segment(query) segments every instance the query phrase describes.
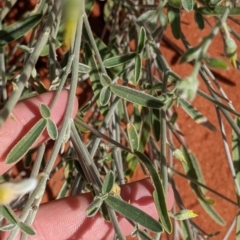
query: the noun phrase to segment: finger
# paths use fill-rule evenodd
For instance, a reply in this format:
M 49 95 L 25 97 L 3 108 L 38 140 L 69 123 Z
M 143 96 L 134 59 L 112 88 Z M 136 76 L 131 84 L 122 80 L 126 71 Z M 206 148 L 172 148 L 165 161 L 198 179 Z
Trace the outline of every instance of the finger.
M 82 194 L 77 196 L 73 196 L 55 201 L 49 202 L 45 204 L 41 205 L 34 222 L 33 226 L 37 233 L 35 236 L 28 238 L 32 240 L 47 239 L 56 239 L 60 240 L 73 239 L 79 239 L 86 240 L 93 239 L 104 240 L 113 239 L 114 231 L 111 223 L 107 223 L 100 214 L 98 214 L 90 218 L 86 217 L 86 209 L 92 200 L 92 196 L 89 194 Z M 121 186 L 121 194 L 122 198 L 147 213 L 151 216 L 156 219 L 158 218 L 157 212 L 152 197 L 153 187 L 149 179 L 143 179 L 143 180 Z M 118 216 L 118 221 L 124 236 L 130 235 L 134 228 L 125 218 Z M 172 208 L 174 200 L 173 191 L 169 184 L 167 198 L 166 202 L 168 210 Z M 6 235 L 4 237 L 5 240 Z
M 13 166 L 10 164 L 6 165 L 4 162 L 7 155 L 13 147 L 33 126 L 41 117 L 39 109 L 40 102 L 49 106 L 51 103 L 55 95 L 55 92 L 47 92 L 35 97 L 23 100 L 18 103 L 14 109 L 12 113 L 3 125 L 0 130 L 0 175 Z M 69 94 L 69 90 L 63 90 L 60 95 L 58 100 L 55 105 L 51 111 L 51 119 L 55 122 L 58 127 L 61 125 L 66 109 L 67 105 L 67 101 Z M 39 137 L 39 138 L 33 146 L 34 147 L 40 144 L 49 139 L 49 137 L 46 131 Z M 74 103 L 74 107 L 72 116 L 75 116 L 78 108 L 77 97 Z

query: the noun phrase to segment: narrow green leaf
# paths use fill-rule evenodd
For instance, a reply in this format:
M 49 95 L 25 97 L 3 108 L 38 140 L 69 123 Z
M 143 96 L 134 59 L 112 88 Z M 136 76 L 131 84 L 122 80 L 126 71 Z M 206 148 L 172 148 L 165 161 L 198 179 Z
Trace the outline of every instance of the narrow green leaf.
M 175 8 L 170 6 L 169 4 L 168 7 L 168 17 L 172 32 L 173 35 L 175 39 L 179 39 L 181 35 L 181 30 L 180 21 L 181 23 L 180 16 L 180 9 Z
M 97 100 L 97 104 L 100 111 L 105 116 L 108 109 L 108 106 L 102 106 L 100 102 L 100 94 L 102 87 L 102 85 L 100 81 L 101 77 L 101 75 L 95 59 L 91 49 L 89 45 L 85 43 L 84 48 L 84 57 L 87 65 L 90 66 L 91 69 L 89 73 L 91 84 L 92 89 L 94 94 L 94 96 Z
M 111 92 L 109 87 L 107 86 L 105 87 L 103 87 L 100 93 L 100 98 L 99 100 L 101 105 L 103 106 L 107 105 L 111 97 Z
M 37 23 L 41 20 L 42 16 L 41 14 L 35 14 L 37 15 L 32 15 L 25 18 L 7 27 L 2 30 L 0 30 L 0 46 L 3 46 L 11 42 L 12 41 L 17 39 L 24 35 L 26 33 L 37 25 Z
M 226 69 L 228 68 L 228 64 L 223 60 L 218 58 L 214 58 L 206 57 L 205 60 L 207 65 L 212 68 L 221 69 Z
M 180 9 L 182 5 L 181 0 L 168 0 L 168 3 L 171 7 Z
M 134 76 L 135 82 L 138 82 L 141 76 L 142 61 L 140 56 L 138 55 L 136 55 L 135 60 L 135 74 Z
M 101 84 L 105 87 L 108 87 L 112 82 L 111 78 L 107 75 L 106 74 L 102 74 L 100 80 Z
M 86 212 L 88 217 L 93 217 L 99 210 L 102 205 L 103 201 L 100 197 L 95 197 L 90 205 L 87 207 Z
M 196 123 L 201 125 L 207 128 L 212 131 L 216 131 L 216 129 L 214 125 L 209 121 L 208 120 L 204 115 L 195 108 L 187 101 L 183 99 L 178 99 L 179 101 L 179 103 L 183 109 Z
M 91 12 L 93 8 L 95 1 L 96 0 L 87 0 L 85 4 L 85 11 L 88 16 Z
M 210 0 L 208 4 L 209 4 L 209 6 L 214 8 L 223 0 Z
M 11 150 L 7 156 L 6 161 L 7 164 L 11 164 L 14 163 L 25 155 L 32 146 L 36 141 L 42 133 L 46 127 L 47 123 L 47 120 L 45 119 L 40 119 L 26 134 Z
M 138 112 L 134 114 L 134 118 L 135 120 L 134 124 L 138 132 L 142 134 L 139 137 L 139 146 L 138 151 L 143 152 L 146 146 L 149 141 L 151 129 L 151 115 L 150 113 L 151 109 L 146 108 L 142 108 L 141 111 L 141 117 L 140 122 L 135 121 L 138 119 Z M 136 112 L 137 107 L 136 105 L 135 110 Z
M 139 159 L 142 163 L 147 169 L 153 182 L 155 190 L 154 190 L 153 194 L 154 202 L 156 206 L 160 220 L 165 230 L 169 233 L 173 232 L 172 231 L 172 227 L 171 222 L 169 218 L 167 209 L 166 204 L 165 194 L 164 193 L 162 184 L 158 174 L 155 168 L 149 159 L 142 153 L 138 151 L 134 151 L 134 153 Z
M 8 222 L 12 224 L 17 225 L 19 221 L 18 220 L 17 216 L 14 213 L 9 206 L 4 205 L 0 205 L 0 215 L 2 215 Z
M 159 141 L 160 137 L 160 113 L 159 109 L 152 109 L 152 127 L 155 139 L 157 140 L 155 141 Z
M 200 12 L 194 11 L 194 16 L 195 22 L 197 26 L 200 30 L 203 30 L 204 28 L 204 20 L 202 14 L 198 13 Z
M 232 130 L 232 153 L 233 165 L 235 170 L 235 174 L 236 174 L 235 178 L 238 183 L 240 182 L 240 140 L 234 130 Z M 239 240 L 240 240 L 240 213 L 238 213 L 236 219 L 236 239 Z M 239 128 L 240 128 L 240 120 L 237 116 L 234 120 L 234 121 Z M 240 201 L 240 196 L 237 196 L 238 204 Z
M 32 236 L 36 234 L 36 233 L 33 229 L 33 228 L 22 222 L 18 222 L 20 223 L 18 225 L 21 230 L 22 231 L 28 235 L 31 235 Z
M 139 139 L 136 129 L 134 125 L 130 123 L 128 123 L 127 126 L 127 130 L 129 141 L 129 143 L 131 147 L 132 151 L 137 150 L 138 150 L 139 144 Z
M 48 56 L 50 51 L 50 49 L 49 44 L 46 44 L 42 50 L 40 55 L 41 57 Z M 49 39 L 50 43 L 51 41 L 54 45 L 56 51 L 60 46 L 62 46 L 62 43 L 58 41 L 58 40 L 51 37 Z
M 190 181 L 190 185 L 198 200 L 201 205 L 208 214 L 214 221 L 220 225 L 224 225 L 225 223 L 223 219 L 221 217 L 212 206 L 214 200 L 205 197 L 203 193 L 203 190 L 196 184 Z M 188 177 L 197 181 L 204 184 L 204 182 L 202 174 L 199 166 L 193 154 L 189 154 L 186 148 L 182 147 L 181 151 L 182 151 L 187 162 L 187 164 L 183 164 L 183 167 L 185 172 Z
M 80 73 L 84 73 L 85 74 L 89 73 L 91 69 L 90 68 L 89 66 L 82 63 L 79 63 L 78 68 L 78 72 Z
M 41 116 L 45 119 L 49 119 L 51 115 L 51 114 L 50 110 L 48 106 L 42 103 L 41 103 L 39 108 Z
M 193 10 L 194 2 L 193 0 L 180 0 L 182 1 L 182 5 L 184 9 L 188 12 L 191 12 Z
M 197 60 L 199 58 L 201 51 L 201 49 L 198 45 L 197 47 L 193 47 L 188 49 L 182 56 L 180 60 L 180 64 L 181 63 L 189 62 L 193 60 Z
M 0 231 L 9 231 L 14 229 L 15 227 L 16 229 L 16 225 L 12 224 L 6 224 L 8 225 L 4 225 L 0 227 Z
M 141 27 L 138 39 L 137 53 L 139 54 L 142 53 L 143 50 L 145 45 L 146 36 L 146 32 L 144 28 L 145 27 Z
M 131 52 L 121 56 L 117 56 L 107 59 L 104 61 L 104 65 L 106 68 L 110 68 L 115 67 L 119 65 L 121 65 L 133 59 L 134 57 L 135 59 L 136 54 L 135 52 Z
M 219 6 L 221 5 L 217 6 L 213 9 L 211 9 L 207 6 L 208 7 L 202 7 L 198 8 L 197 7 L 195 11 L 199 12 L 200 14 L 214 16 L 222 16 L 224 13 L 226 9 L 226 7 L 224 6 Z M 228 16 L 239 16 L 240 14 L 240 7 L 234 7 L 236 8 L 231 8 Z
M 50 119 L 48 119 L 47 122 L 47 131 L 49 135 L 52 140 L 56 140 L 58 136 L 58 130 L 56 124 Z
M 104 194 L 106 193 L 110 193 L 114 185 L 115 180 L 114 173 L 112 171 L 108 171 L 108 172 L 104 180 L 102 187 L 102 193 Z
M 156 11 L 154 10 L 150 10 L 146 12 L 145 12 L 139 16 L 140 17 L 136 20 L 144 22 L 149 22 L 149 21 L 153 23 L 156 23 L 158 18 L 158 15 Z
M 174 218 L 178 220 L 182 220 L 180 221 L 196 217 L 198 216 L 197 214 L 193 212 L 193 210 L 184 209 L 179 212 L 173 215 Z
M 162 228 L 159 222 L 141 210 L 126 202 L 117 197 L 110 195 L 109 195 L 107 199 L 105 201 L 107 205 L 123 216 L 141 225 L 154 232 L 162 232 Z
M 235 171 L 236 175 L 236 179 L 239 183 L 240 181 L 240 140 L 234 130 L 232 130 L 232 157 Z M 237 116 L 234 121 L 235 121 L 236 125 L 240 128 L 240 120 Z
M 168 18 L 164 11 L 162 10 L 161 10 L 158 16 L 159 22 L 160 20 L 161 26 L 165 29 L 167 27 L 168 23 Z
M 162 108 L 164 105 L 160 100 L 152 96 L 134 89 L 124 86 L 117 85 L 113 84 L 110 85 L 110 90 L 115 94 L 120 97 L 126 100 L 139 105 L 152 108 Z

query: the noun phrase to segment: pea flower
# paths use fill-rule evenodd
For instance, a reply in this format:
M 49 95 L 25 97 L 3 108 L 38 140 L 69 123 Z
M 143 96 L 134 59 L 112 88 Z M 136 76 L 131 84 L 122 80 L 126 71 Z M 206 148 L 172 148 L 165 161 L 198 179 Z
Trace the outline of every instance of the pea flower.
M 34 190 L 36 187 L 38 183 L 38 180 L 34 178 L 28 178 L 30 179 L 25 179 L 19 182 L 13 183 L 15 182 L 7 182 L 0 184 L 0 205 L 7 205 L 11 203 L 12 201 L 21 196 Z

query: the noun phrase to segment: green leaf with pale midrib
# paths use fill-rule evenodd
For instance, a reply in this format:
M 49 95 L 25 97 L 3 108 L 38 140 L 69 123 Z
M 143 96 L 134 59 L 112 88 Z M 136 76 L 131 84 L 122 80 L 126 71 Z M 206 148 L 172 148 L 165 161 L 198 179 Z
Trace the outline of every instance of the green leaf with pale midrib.
M 18 222 L 20 223 L 18 225 L 21 230 L 22 231 L 28 235 L 30 235 L 31 236 L 36 234 L 36 232 L 31 228 L 33 227 L 31 227 L 26 224 L 22 222 Z
M 0 46 L 3 46 L 10 42 L 15 40 L 21 37 L 22 36 L 31 29 L 36 26 L 36 25 L 41 19 L 42 18 L 42 14 L 37 14 L 35 15 L 29 16 L 7 27 L 2 30 L 0 30 Z
M 109 171 L 106 176 L 102 186 L 102 192 L 103 194 L 108 193 L 112 190 L 115 180 L 114 173 L 111 171 Z
M 6 161 L 7 164 L 11 164 L 14 163 L 25 155 L 28 151 L 33 145 L 42 133 L 46 127 L 47 123 L 47 120 L 45 119 L 40 119 L 27 133 L 24 137 L 20 139 L 18 143 L 13 147 L 7 156 Z
M 105 200 L 106 204 L 119 213 L 123 216 L 135 222 L 136 222 L 150 230 L 156 232 L 162 232 L 162 228 L 159 222 L 141 210 L 120 199 L 119 197 L 114 197 L 116 196 L 109 195 L 107 199 Z
M 172 231 L 172 228 L 171 221 L 170 221 L 167 209 L 166 202 L 165 193 L 164 195 L 163 187 L 158 174 L 155 168 L 149 159 L 142 153 L 138 151 L 134 151 L 135 156 L 139 157 L 138 158 L 147 169 L 150 174 L 152 180 L 154 185 L 155 190 L 154 190 L 153 194 L 154 202 L 156 206 L 160 220 L 165 230 L 169 233 L 173 232 Z
M 124 55 L 118 56 L 113 57 L 105 60 L 104 62 L 104 66 L 107 68 L 110 68 L 115 67 L 119 65 L 123 64 L 133 59 L 136 55 L 136 53 L 134 52 L 130 52 L 132 53 L 128 53 Z
M 162 108 L 164 105 L 160 100 L 152 96 L 134 89 L 124 86 L 112 84 L 110 85 L 110 89 L 113 93 L 122 98 L 133 103 L 139 104 L 139 105 L 152 108 Z

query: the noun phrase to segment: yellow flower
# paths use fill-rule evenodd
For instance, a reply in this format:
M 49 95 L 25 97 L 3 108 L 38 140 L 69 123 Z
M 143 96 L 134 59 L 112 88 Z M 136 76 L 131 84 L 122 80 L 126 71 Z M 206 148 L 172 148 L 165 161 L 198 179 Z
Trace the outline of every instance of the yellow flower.
M 79 16 L 81 13 L 82 12 L 80 8 L 81 4 L 78 2 L 83 0 L 64 0 L 63 3 L 63 11 L 64 31 L 64 40 L 63 42 L 65 50 L 69 50 L 70 47 L 75 36 L 76 30 L 77 25 Z
M 7 182 L 0 184 L 0 203 L 1 205 L 5 205 L 9 204 L 15 199 L 18 197 L 23 195 L 34 190 L 36 188 L 38 181 L 37 179 L 33 178 L 28 178 L 30 179 L 21 180 L 23 181 L 17 183 Z

